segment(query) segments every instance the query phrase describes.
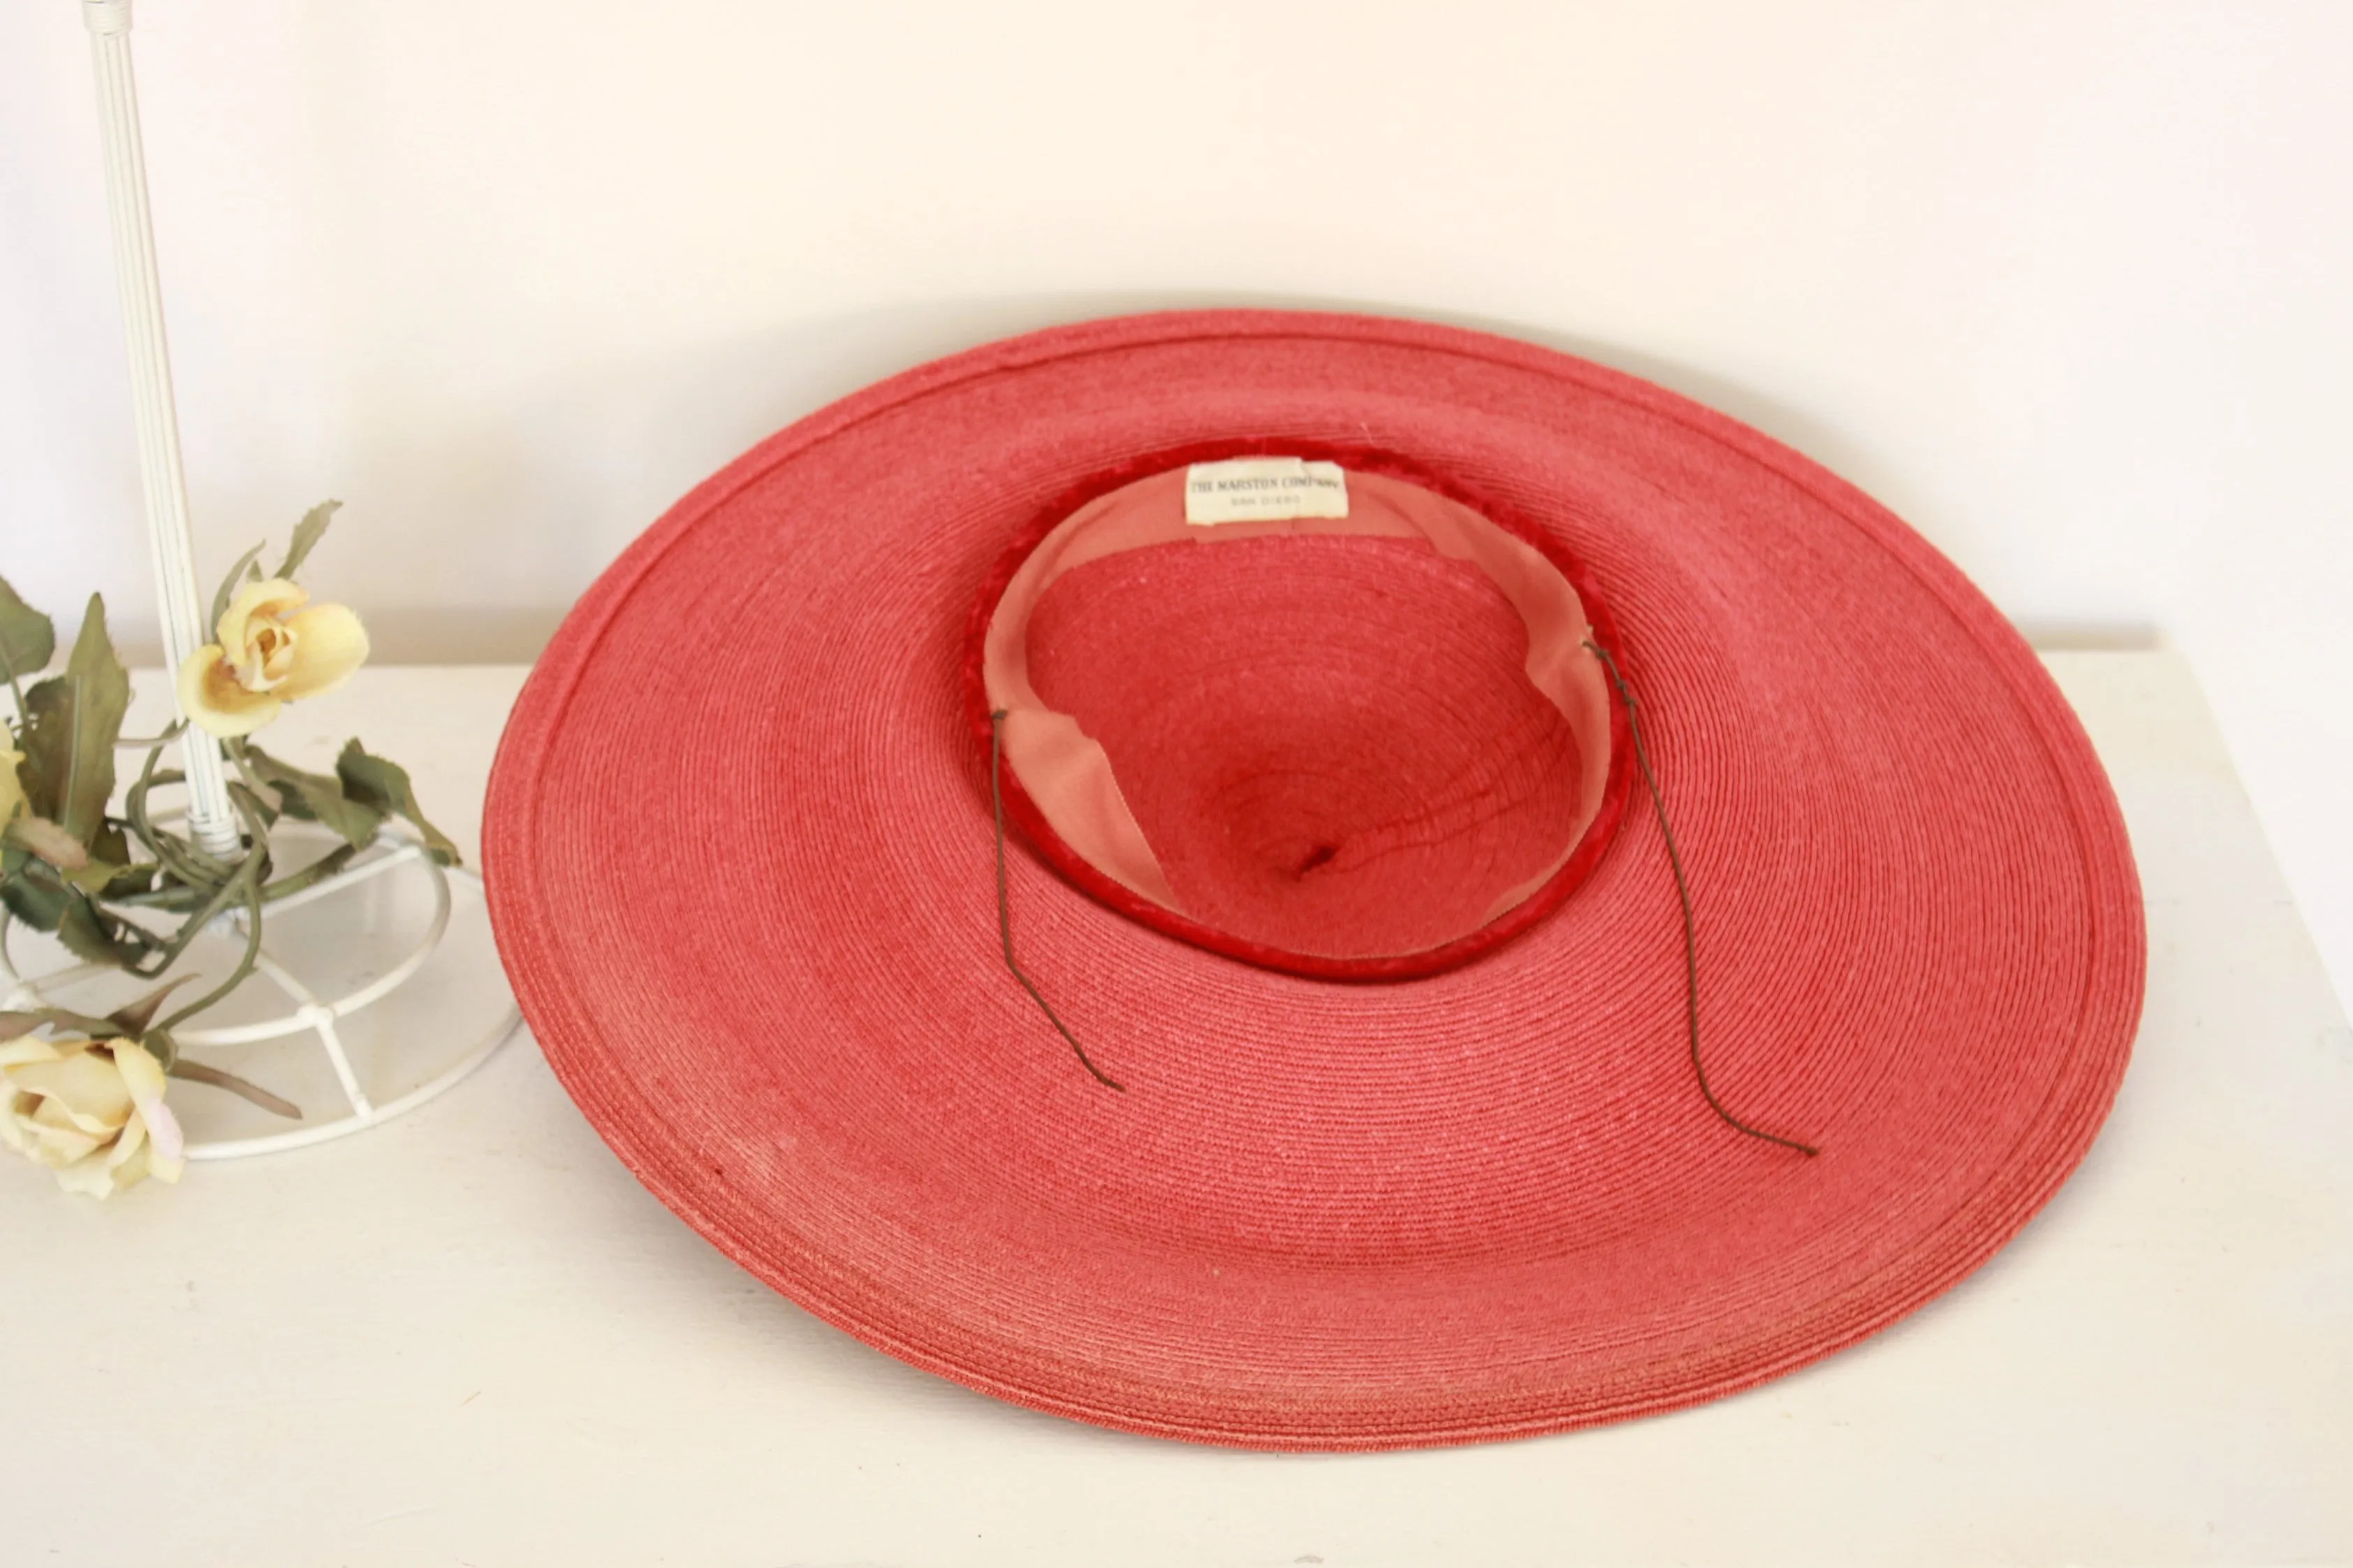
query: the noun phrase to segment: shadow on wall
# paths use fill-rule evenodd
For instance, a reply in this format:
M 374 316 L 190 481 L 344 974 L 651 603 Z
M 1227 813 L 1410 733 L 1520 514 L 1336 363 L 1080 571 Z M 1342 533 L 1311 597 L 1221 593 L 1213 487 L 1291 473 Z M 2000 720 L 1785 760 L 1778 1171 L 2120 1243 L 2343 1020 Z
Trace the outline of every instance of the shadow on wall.
M 374 596 L 367 616 L 382 663 L 526 662 L 543 647 L 571 602 L 628 542 L 702 479 L 773 431 L 864 385 L 945 353 L 1045 326 L 1151 310 L 1250 307 L 1345 310 L 1417 317 L 1537 342 L 1639 375 L 1720 410 L 1795 447 L 1888 503 L 1937 539 L 1933 498 L 1905 496 L 1896 473 L 1845 434 L 1744 384 L 1607 342 L 1476 317 L 1415 310 L 1390 303 L 1318 298 L 1161 293 L 1002 297 L 893 307 L 773 329 L 567 377 L 452 426 L 386 420 L 382 434 L 343 483 L 343 493 L 378 518 L 438 518 L 445 533 L 460 541 L 447 596 L 427 605 Z M 2147 647 L 2159 639 L 2146 626 L 2049 626 L 2026 628 L 2039 647 Z

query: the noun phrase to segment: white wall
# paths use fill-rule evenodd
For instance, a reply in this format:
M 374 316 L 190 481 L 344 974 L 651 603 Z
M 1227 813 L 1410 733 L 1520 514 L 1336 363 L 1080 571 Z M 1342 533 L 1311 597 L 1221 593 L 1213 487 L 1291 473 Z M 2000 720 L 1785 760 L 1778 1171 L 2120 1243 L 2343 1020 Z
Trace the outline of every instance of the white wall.
M 1843 471 L 1924 529 L 2016 617 L 2048 635 L 2160 629 L 2196 662 L 2340 986 L 2353 994 L 2353 705 L 2348 422 L 2353 422 L 2353 6 L 2341 0 L 1642 0 L 1178 4 L 525 0 L 141 0 L 136 44 L 199 542 L 211 570 L 330 493 L 350 503 L 318 580 L 366 610 L 388 657 L 419 660 L 526 655 L 603 563 L 691 483 L 771 428 L 883 373 L 1005 331 L 1134 307 L 1202 301 L 1338 304 L 1492 325 L 1627 367 L 1729 410 Z M 99 585 L 132 628 L 149 605 L 84 38 L 75 0 L 9 0 L 0 11 L 0 572 L 49 606 Z

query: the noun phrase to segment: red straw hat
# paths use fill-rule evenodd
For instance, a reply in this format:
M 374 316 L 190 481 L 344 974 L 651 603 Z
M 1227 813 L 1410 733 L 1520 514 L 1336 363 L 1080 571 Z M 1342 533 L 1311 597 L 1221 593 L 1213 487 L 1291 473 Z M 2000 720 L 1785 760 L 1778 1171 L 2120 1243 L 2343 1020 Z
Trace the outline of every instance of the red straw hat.
M 1019 1403 L 1136 1432 L 1274 1448 L 1374 1448 L 1510 1437 L 1669 1409 L 1752 1385 L 1856 1341 L 1952 1286 L 2018 1231 L 2082 1158 L 2118 1085 L 2142 996 L 2144 936 L 2137 879 L 2116 802 L 2076 721 L 2029 648 L 1954 568 L 1895 518 L 1816 466 L 1729 419 L 1625 375 L 1511 341 L 1424 324 L 1328 315 L 1215 311 L 1113 321 L 1015 339 L 901 374 L 780 432 L 702 486 L 629 550 L 576 607 L 528 684 L 500 751 L 484 830 L 493 917 L 523 1009 L 564 1084 L 640 1180 L 723 1250 L 813 1312 L 904 1360 Z

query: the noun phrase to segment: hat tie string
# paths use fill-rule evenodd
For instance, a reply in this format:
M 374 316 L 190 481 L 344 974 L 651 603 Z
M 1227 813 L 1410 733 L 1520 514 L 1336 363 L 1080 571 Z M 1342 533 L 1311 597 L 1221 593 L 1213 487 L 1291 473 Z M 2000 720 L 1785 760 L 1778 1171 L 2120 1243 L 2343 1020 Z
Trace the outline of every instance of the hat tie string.
M 1005 817 L 1001 784 L 1002 728 L 1008 710 L 1000 709 L 991 712 L 990 784 L 995 822 L 997 889 L 1001 938 L 1006 966 L 1073 1050 L 1082 1065 L 1097 1081 L 1113 1089 L 1124 1092 L 1124 1087 L 1094 1064 L 1080 1042 L 1046 1001 L 1037 986 L 1018 965 L 1013 946 L 1006 858 Z
M 1755 1126 L 1736 1116 L 1718 1098 L 1706 1076 L 1700 1043 L 1696 923 L 1689 880 L 1667 813 L 1662 792 L 1641 734 L 1637 700 L 1611 653 L 1589 638 L 1583 645 L 1601 661 L 1627 712 L 1637 763 L 1657 816 L 1679 896 L 1684 932 L 1688 1029 L 1691 1063 L 1700 1091 L 1712 1110 L 1727 1125 L 1750 1137 L 1788 1148 L 1810 1157 L 1819 1154 L 1820 1148 Z M 1001 943 L 1007 968 L 1067 1043 L 1088 1073 L 1105 1087 L 1124 1092 L 1124 1087 L 1098 1067 L 1017 962 L 1012 940 L 1002 785 L 1002 731 L 1007 710 L 991 711 L 990 784 L 995 831 L 996 876 Z
M 1601 660 L 1626 710 L 1638 767 L 1648 790 L 1662 832 L 1679 896 L 1683 924 L 1687 984 L 1687 1016 L 1691 1065 L 1699 1088 L 1708 1105 L 1724 1122 L 1746 1135 L 1797 1151 L 1810 1157 L 1820 1153 L 1818 1147 L 1756 1127 L 1737 1117 L 1722 1103 L 1710 1084 L 1704 1065 L 1700 1042 L 1698 972 L 1695 912 L 1687 874 L 1670 823 L 1662 789 L 1643 741 L 1635 695 L 1609 651 L 1589 637 L 1583 646 Z

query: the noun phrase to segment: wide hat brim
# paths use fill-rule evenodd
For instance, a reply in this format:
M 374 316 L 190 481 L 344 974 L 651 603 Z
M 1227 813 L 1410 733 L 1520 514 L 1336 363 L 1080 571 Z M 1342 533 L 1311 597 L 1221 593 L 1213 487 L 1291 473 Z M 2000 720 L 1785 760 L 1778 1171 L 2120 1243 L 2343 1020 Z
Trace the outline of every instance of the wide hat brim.
M 1282 312 L 1205 312 L 1111 321 L 1004 342 L 906 373 L 794 425 L 714 476 L 638 542 L 576 606 L 530 679 L 499 752 L 483 832 L 493 919 L 520 1002 L 556 1074 L 605 1138 L 655 1194 L 734 1259 L 817 1315 L 908 1362 L 1021 1404 L 1138 1433 L 1272 1448 L 1366 1448 L 1473 1441 L 1568 1428 L 1696 1403 L 1789 1371 L 1868 1334 L 1952 1286 L 2020 1229 L 2081 1160 L 2116 1090 L 2138 1015 L 2146 950 L 2137 882 L 2115 797 L 2074 717 L 2029 647 L 1950 563 L 1892 515 L 1815 465 L 1737 423 L 1627 375 L 1514 342 L 1424 323 Z M 1390 450 L 1550 530 L 1606 594 L 1693 882 L 1708 1073 L 1727 1105 L 1821 1146 L 1814 1159 L 1735 1132 L 1699 1097 L 1686 1047 L 1682 919 L 1655 820 L 1633 808 L 1592 874 L 1542 922 L 1460 969 L 1391 985 L 1343 984 L 1257 969 L 1145 928 L 1061 881 L 1015 841 L 1008 886 L 1025 967 L 1126 1092 L 1090 1079 L 1006 971 L 999 945 L 987 772 L 959 705 L 968 615 L 1008 540 L 1088 476 L 1206 442 L 1283 439 Z

